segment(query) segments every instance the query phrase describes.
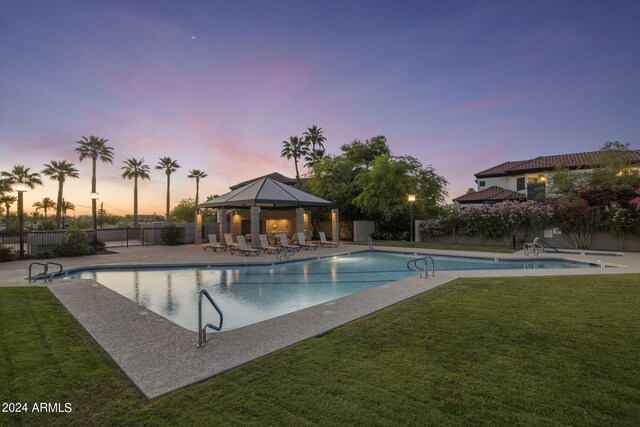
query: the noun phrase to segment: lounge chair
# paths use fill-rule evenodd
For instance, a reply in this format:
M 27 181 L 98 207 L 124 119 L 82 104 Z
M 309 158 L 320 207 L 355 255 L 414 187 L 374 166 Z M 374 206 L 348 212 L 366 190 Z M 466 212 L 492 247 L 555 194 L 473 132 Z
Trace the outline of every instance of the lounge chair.
M 264 234 L 260 234 L 259 237 L 261 250 L 266 253 L 271 254 L 275 252 L 277 253 L 283 250 L 283 248 L 282 247 L 274 246 L 270 246 L 267 236 Z
M 281 233 L 277 235 L 277 236 L 280 241 L 280 247 L 288 249 L 293 249 L 297 251 L 299 251 L 302 247 L 303 246 L 297 245 L 289 244 L 287 239 L 287 235 L 283 233 Z
M 206 249 L 211 249 L 215 252 L 219 249 L 223 250 L 224 251 L 226 250 L 226 246 L 221 244 L 217 241 L 217 236 L 214 234 L 210 234 L 208 235 L 209 239 L 209 243 L 204 243 L 202 246 L 204 251 L 208 250 Z
M 253 254 L 258 255 L 260 254 L 260 250 L 247 247 L 245 237 L 243 236 L 237 236 L 237 247 L 230 248 L 230 252 L 233 256 L 236 251 L 246 256 Z
M 302 232 L 298 232 L 297 235 L 298 243 L 301 247 L 305 249 L 305 250 L 314 249 L 314 250 L 318 248 L 317 244 L 310 243 L 306 243 L 306 239 L 304 233 Z
M 327 241 L 326 237 L 325 232 L 321 231 L 319 233 L 320 240 L 319 245 L 323 246 L 324 247 L 338 247 L 340 243 L 331 241 L 332 242 Z
M 224 236 L 226 247 L 231 249 L 235 249 L 239 246 L 238 245 L 237 243 L 234 243 L 232 235 L 229 233 L 225 233 Z

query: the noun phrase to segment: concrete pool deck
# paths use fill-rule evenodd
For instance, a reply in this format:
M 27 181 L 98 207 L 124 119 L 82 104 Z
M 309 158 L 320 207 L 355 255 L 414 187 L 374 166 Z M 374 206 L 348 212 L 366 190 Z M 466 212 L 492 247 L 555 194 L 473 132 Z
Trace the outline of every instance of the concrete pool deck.
M 617 265 L 621 268 L 588 268 L 533 270 L 480 270 L 437 272 L 435 278 L 424 279 L 413 277 L 385 285 L 235 330 L 211 334 L 204 348 L 196 348 L 197 333 L 183 328 L 92 280 L 67 280 L 46 285 L 50 290 L 89 333 L 106 351 L 147 398 L 154 398 L 180 388 L 206 379 L 265 355 L 303 340 L 326 333 L 340 326 L 411 297 L 461 277 L 492 277 L 640 273 L 640 253 L 627 253 L 624 257 L 561 255 L 544 254 L 544 258 L 560 258 Z M 276 262 L 275 255 L 262 255 L 258 257 L 232 256 L 227 253 L 204 251 L 197 245 L 175 247 L 159 246 L 114 249 L 117 253 L 87 257 L 52 260 L 63 264 L 66 270 L 80 267 L 114 265 L 214 265 L 268 263 Z M 25 279 L 30 261 L 17 261 L 0 264 L 0 286 L 30 286 Z M 509 259 L 522 257 L 522 253 L 505 254 L 380 247 L 379 250 L 392 251 Z M 337 248 L 321 248 L 316 251 L 302 251 L 295 255 L 295 260 L 367 250 L 366 246 L 342 245 Z

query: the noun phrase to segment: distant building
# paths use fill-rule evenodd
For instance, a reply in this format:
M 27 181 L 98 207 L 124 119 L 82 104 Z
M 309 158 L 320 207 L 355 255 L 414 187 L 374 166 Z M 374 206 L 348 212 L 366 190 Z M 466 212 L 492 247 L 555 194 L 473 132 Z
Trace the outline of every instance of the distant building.
M 549 193 L 549 188 L 553 181 L 554 171 L 558 169 L 581 170 L 593 169 L 601 164 L 604 151 L 595 151 L 560 155 L 542 156 L 527 160 L 505 162 L 475 174 L 477 186 L 477 191 L 452 199 L 463 207 L 486 204 L 493 204 L 505 201 L 522 201 L 531 200 L 544 201 Z M 629 150 L 629 158 L 640 166 L 640 150 Z

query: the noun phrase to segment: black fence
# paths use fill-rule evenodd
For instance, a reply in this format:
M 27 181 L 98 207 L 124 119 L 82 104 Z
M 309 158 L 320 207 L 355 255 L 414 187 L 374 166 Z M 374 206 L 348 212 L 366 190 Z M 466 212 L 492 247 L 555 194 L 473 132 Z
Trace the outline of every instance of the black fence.
M 161 237 L 162 228 L 121 228 L 113 229 L 83 230 L 91 240 L 97 239 L 103 242 L 107 248 L 156 245 L 165 244 Z M 67 232 L 66 230 L 58 230 L 54 231 L 24 231 L 24 250 L 26 255 L 34 256 L 42 252 L 50 251 L 62 241 Z M 20 247 L 20 233 L 0 233 L 0 247 L 10 248 L 18 252 Z M 179 228 L 181 234 L 180 241 L 184 243 L 184 229 Z

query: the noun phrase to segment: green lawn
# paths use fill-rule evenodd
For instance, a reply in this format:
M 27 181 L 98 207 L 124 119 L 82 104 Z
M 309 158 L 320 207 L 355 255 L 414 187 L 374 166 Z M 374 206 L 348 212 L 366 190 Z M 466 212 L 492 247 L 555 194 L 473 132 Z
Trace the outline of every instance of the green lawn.
M 73 408 L 71 414 L 0 414 L 0 425 L 155 425 L 174 424 L 197 425 L 283 425 L 336 424 L 377 425 L 472 424 L 511 425 L 516 424 L 637 425 L 640 418 L 640 275 L 485 279 L 459 280 L 342 327 L 322 337 L 311 339 L 204 382 L 151 401 L 145 400 L 117 367 L 45 288 L 0 288 L 0 394 L 2 402 L 70 402 Z
M 413 247 L 408 241 L 380 241 L 376 240 L 374 243 L 374 247 L 384 246 L 397 247 L 414 248 L 431 249 L 450 250 L 469 251 L 486 252 L 509 253 L 515 252 L 521 248 L 515 250 L 508 246 L 484 245 L 476 245 L 456 243 L 445 243 L 423 242 L 415 242 Z M 353 243 L 353 244 L 360 245 L 366 245 L 368 244 L 363 242 Z

